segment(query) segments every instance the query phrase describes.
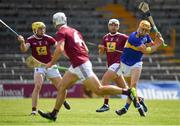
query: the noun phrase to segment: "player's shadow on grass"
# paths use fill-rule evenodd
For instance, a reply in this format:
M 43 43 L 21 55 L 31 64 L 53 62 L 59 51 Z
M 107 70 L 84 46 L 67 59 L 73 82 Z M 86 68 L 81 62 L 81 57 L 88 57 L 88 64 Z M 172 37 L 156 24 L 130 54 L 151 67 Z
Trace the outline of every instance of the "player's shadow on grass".
M 3 124 L 15 123 L 19 123 L 19 120 L 21 120 L 21 125 L 28 125 L 37 124 L 41 124 L 54 123 L 54 121 L 52 121 L 45 119 L 40 120 L 41 117 L 38 115 L 33 116 L 29 114 L 0 114 L 0 118 L 7 118 L 3 120 L 0 120 L 0 126 L 1 124 L 5 125 Z M 15 120 L 13 119 L 16 118 Z
M 6 116 L 13 116 L 14 118 L 14 116 L 17 117 L 18 117 L 31 116 L 30 114 L 0 114 L 0 118 L 2 115 L 3 117 Z

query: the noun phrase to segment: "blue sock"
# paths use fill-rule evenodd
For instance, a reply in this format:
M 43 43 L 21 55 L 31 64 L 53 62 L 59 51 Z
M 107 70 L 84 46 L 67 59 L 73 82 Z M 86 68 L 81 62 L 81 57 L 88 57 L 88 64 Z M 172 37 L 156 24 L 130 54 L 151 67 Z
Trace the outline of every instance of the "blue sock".
M 125 103 L 127 104 L 123 107 L 127 109 L 125 110 L 128 110 L 130 106 L 130 104 L 129 103 Z

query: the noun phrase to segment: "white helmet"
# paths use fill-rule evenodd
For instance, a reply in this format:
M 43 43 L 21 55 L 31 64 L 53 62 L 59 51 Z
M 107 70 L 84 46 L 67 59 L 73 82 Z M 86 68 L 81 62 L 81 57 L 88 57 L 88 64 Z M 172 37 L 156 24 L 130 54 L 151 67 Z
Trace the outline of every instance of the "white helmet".
M 108 25 L 114 23 L 114 24 L 118 24 L 119 27 L 120 23 L 117 19 L 110 19 L 108 23 Z
M 67 18 L 63 12 L 58 12 L 54 14 L 53 17 L 53 23 L 55 26 L 55 28 L 58 24 L 59 25 L 67 24 Z

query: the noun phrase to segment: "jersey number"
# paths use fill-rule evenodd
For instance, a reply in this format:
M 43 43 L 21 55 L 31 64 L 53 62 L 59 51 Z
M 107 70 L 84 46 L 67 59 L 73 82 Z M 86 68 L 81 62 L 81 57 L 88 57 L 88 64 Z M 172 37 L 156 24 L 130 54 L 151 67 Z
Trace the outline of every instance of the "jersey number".
M 75 43 L 77 43 L 81 46 L 83 45 L 81 44 L 85 41 L 82 40 L 77 32 L 74 32 L 74 37 Z

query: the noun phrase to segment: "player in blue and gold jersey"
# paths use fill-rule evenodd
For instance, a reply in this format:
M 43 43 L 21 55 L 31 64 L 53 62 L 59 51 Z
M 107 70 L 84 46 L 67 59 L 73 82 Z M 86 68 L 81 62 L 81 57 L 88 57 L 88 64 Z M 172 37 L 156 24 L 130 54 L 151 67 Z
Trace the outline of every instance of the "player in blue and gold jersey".
M 129 87 L 136 87 L 138 81 L 140 77 L 142 69 L 142 63 L 143 65 L 142 58 L 143 54 L 147 54 L 150 53 L 155 52 L 158 48 L 163 42 L 163 39 L 160 33 L 157 33 L 156 36 L 155 40 L 153 41 L 149 35 L 151 28 L 151 26 L 149 22 L 145 20 L 142 20 L 140 23 L 138 28 L 136 32 L 131 33 L 125 45 L 123 53 L 121 57 L 121 65 L 120 63 L 121 68 L 117 71 L 118 75 L 119 75 L 123 74 L 127 81 L 128 80 L 130 83 Z M 121 109 L 120 110 L 116 110 L 116 112 L 118 115 L 122 115 L 126 113 L 132 101 L 128 100 L 125 106 Z M 135 106 L 138 110 L 141 116 L 145 116 L 145 112 L 147 112 L 147 108 L 138 103 Z M 139 102 L 141 102 L 138 98 Z

